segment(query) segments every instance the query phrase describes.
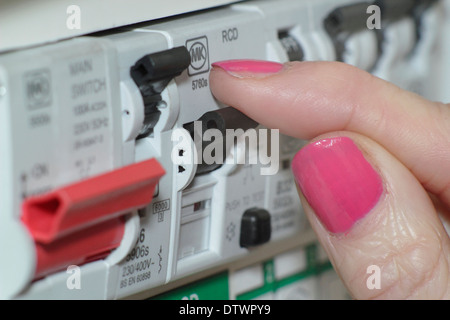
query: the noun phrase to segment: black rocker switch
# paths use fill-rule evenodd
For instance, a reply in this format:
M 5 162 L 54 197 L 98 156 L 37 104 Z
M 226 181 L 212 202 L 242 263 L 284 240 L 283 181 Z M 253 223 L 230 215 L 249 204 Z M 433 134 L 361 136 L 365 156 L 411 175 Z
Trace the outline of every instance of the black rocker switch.
M 162 100 L 161 93 L 173 78 L 180 75 L 189 65 L 191 60 L 190 55 L 186 47 L 182 46 L 167 50 L 146 55 L 139 59 L 130 70 L 130 75 L 140 90 L 144 104 L 144 125 L 137 139 L 143 138 L 151 134 L 155 125 L 159 119 L 160 113 L 158 106 Z
M 231 130 L 241 129 L 245 131 L 251 128 L 256 128 L 259 124 L 238 110 L 232 107 L 225 107 L 217 110 L 210 111 L 202 115 L 197 121 L 201 123 L 201 132 L 195 132 L 195 122 L 190 122 L 183 125 L 184 128 L 190 132 L 191 136 L 195 141 L 194 137 L 196 134 L 202 137 L 204 132 L 209 129 L 216 129 L 220 131 L 225 143 L 222 143 L 223 151 L 222 149 L 223 160 L 219 163 L 207 164 L 203 162 L 198 164 L 196 175 L 198 175 L 210 172 L 220 167 L 225 160 L 227 153 L 225 148 L 227 139 L 231 139 L 232 137 L 227 136 L 227 129 L 233 129 Z M 202 153 L 204 149 L 215 141 L 205 141 L 201 138 L 201 146 L 202 150 L 197 150 Z
M 271 237 L 271 218 L 270 214 L 267 210 L 260 208 L 252 208 L 245 211 L 243 215 L 241 220 L 240 239 L 240 246 L 246 248 L 255 246 L 263 244 L 269 241 Z

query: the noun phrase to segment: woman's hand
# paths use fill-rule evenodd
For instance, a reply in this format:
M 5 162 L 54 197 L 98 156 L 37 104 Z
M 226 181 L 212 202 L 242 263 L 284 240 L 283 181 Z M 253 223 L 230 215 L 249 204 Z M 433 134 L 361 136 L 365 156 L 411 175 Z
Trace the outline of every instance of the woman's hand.
M 450 298 L 450 241 L 439 217 L 450 217 L 450 105 L 429 101 L 351 66 L 336 62 L 300 62 L 283 64 L 261 61 L 235 60 L 215 63 L 210 76 L 211 89 L 215 97 L 222 102 L 238 109 L 261 124 L 296 138 L 311 140 L 293 159 L 292 167 L 304 208 L 319 239 L 349 291 L 357 299 L 379 298 L 384 299 L 431 299 Z M 367 285 L 368 270 L 372 265 L 380 269 L 380 282 L 377 288 Z

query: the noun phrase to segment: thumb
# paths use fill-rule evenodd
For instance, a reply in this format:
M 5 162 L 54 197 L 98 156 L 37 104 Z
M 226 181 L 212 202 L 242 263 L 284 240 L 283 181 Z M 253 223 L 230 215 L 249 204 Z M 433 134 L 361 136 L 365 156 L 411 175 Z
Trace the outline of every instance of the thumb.
M 313 228 L 329 256 L 331 261 L 353 297 L 359 299 L 431 299 L 450 298 L 449 265 L 450 249 L 448 237 L 427 193 L 417 179 L 404 165 L 377 143 L 365 136 L 348 132 L 338 132 L 317 138 L 299 151 L 292 161 L 292 168 L 306 212 Z

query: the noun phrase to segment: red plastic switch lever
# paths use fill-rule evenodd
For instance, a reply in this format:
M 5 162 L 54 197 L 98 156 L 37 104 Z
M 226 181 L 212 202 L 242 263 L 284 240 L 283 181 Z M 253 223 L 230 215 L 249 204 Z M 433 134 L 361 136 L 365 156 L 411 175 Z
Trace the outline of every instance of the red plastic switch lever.
M 122 216 L 107 221 L 78 232 L 76 232 L 46 245 L 35 241 L 35 247 L 37 258 L 37 263 L 34 278 L 37 279 L 54 272 L 66 269 L 70 265 L 75 265 L 79 266 L 89 262 L 105 258 L 111 253 L 111 251 L 119 246 L 123 237 L 125 228 L 125 221 Z
M 152 159 L 131 165 L 57 189 L 49 193 L 28 198 L 24 202 L 22 206 L 22 221 L 27 227 L 35 241 L 38 258 L 37 275 L 56 269 L 60 269 L 65 263 L 80 264 L 106 255 L 120 244 L 124 230 L 124 215 L 136 209 L 147 206 L 152 200 L 156 185 L 165 172 L 162 167 L 156 159 Z

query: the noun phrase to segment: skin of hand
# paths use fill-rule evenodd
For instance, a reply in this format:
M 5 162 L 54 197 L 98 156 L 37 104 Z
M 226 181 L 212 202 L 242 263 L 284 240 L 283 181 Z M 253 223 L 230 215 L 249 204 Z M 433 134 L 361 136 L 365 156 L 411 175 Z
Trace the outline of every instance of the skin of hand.
M 214 63 L 210 75 L 210 88 L 216 99 L 225 104 L 234 107 L 265 126 L 290 136 L 310 141 L 296 155 L 292 162 L 292 168 L 304 209 L 319 240 L 351 295 L 356 299 L 450 299 L 450 240 L 441 220 L 450 217 L 450 105 L 430 101 L 347 64 L 336 62 L 293 62 L 282 64 L 266 61 L 232 60 Z M 380 269 L 380 285 L 375 288 L 368 285 L 368 269 L 371 265 Z

